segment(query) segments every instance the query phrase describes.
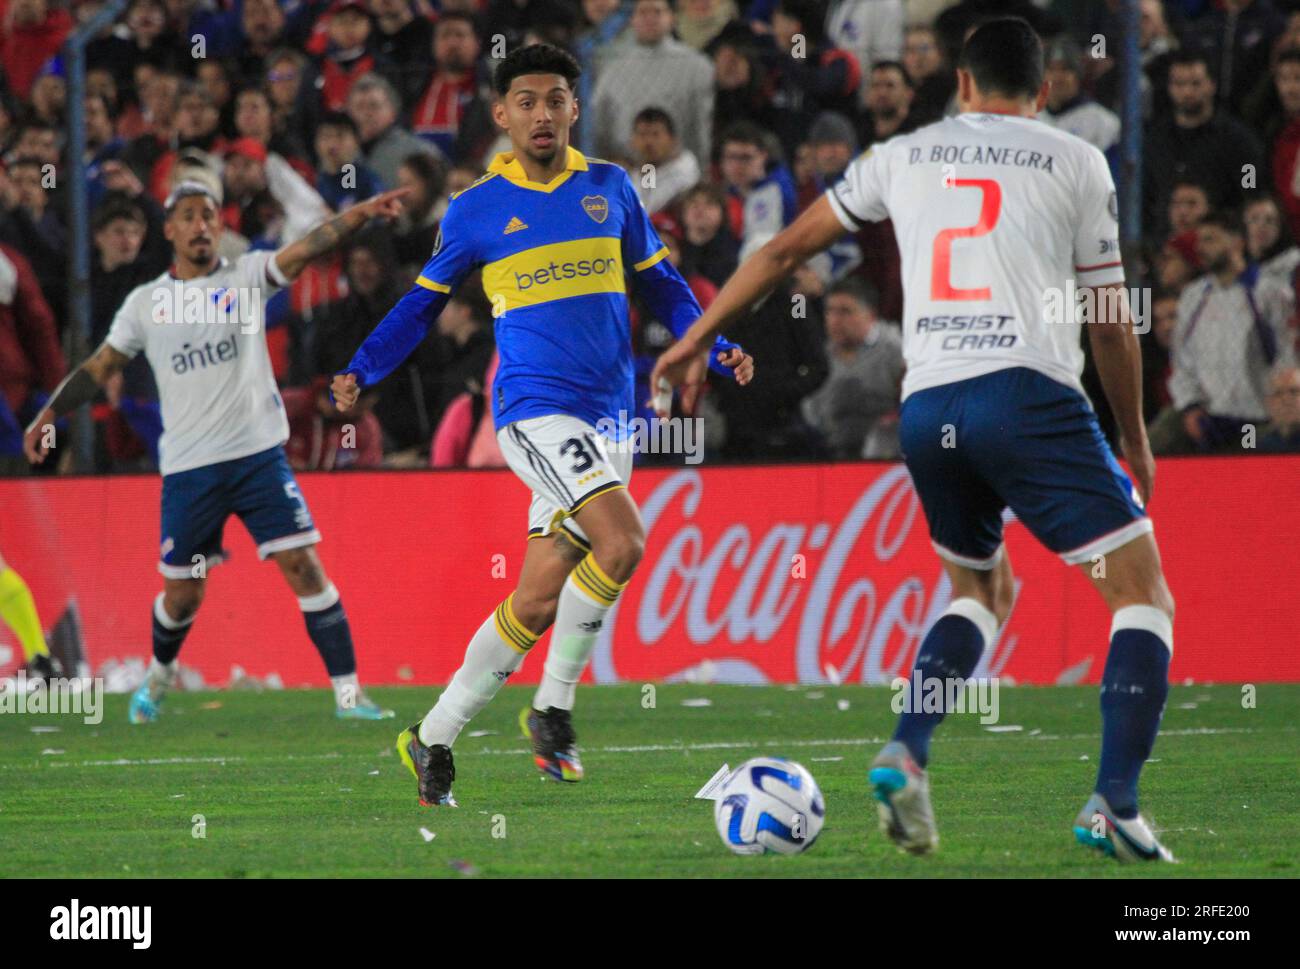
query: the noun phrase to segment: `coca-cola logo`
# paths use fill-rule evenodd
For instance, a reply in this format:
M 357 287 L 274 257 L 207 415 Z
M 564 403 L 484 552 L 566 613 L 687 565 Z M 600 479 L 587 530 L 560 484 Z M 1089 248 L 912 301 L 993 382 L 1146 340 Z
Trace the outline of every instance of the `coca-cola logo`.
M 704 679 L 719 682 L 759 683 L 795 679 L 803 683 L 847 682 L 884 683 L 909 673 L 923 635 L 949 605 L 952 588 L 929 542 L 923 514 L 904 465 L 857 467 L 872 478 L 835 520 L 801 520 L 790 513 L 810 506 L 790 493 L 771 495 L 769 502 L 780 510 L 768 514 L 736 498 L 736 491 L 719 487 L 720 471 L 710 478 L 691 468 L 667 476 L 641 504 L 649 551 L 628 591 L 608 616 L 592 658 L 595 682 L 618 682 L 628 677 L 619 665 L 661 679 Z M 1012 654 L 1014 636 L 987 649 L 975 675 L 997 675 Z M 706 505 L 706 479 L 719 491 L 712 506 Z M 820 510 L 835 515 L 829 503 Z M 736 470 L 735 475 L 762 473 Z

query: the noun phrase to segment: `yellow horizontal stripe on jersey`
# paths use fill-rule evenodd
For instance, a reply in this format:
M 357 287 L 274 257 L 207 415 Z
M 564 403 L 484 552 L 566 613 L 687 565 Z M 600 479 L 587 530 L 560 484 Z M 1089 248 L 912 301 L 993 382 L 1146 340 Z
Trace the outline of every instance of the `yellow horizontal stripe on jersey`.
M 416 283 L 424 288 L 437 292 L 445 294 L 450 294 L 451 288 L 447 285 L 432 281 L 421 275 L 417 278 Z
M 642 261 L 634 264 L 633 269 L 638 272 L 642 271 L 655 265 L 669 255 L 669 249 L 665 246 L 653 255 Z
M 614 237 L 592 237 L 534 247 L 486 264 L 482 269 L 483 289 L 488 299 L 505 311 L 578 296 L 625 292 L 620 238 Z

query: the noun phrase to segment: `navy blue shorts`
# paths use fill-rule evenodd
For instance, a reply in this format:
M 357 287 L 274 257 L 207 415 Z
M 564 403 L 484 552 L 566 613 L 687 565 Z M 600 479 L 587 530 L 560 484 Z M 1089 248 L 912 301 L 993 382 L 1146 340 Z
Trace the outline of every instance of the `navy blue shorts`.
M 1039 541 L 1071 564 L 1085 563 L 1153 529 L 1131 485 L 1103 436 L 1090 405 L 1078 391 L 1028 368 L 1012 368 L 915 392 L 904 401 L 900 415 L 900 446 L 928 521 L 932 543 L 941 557 L 975 570 L 995 568 L 1001 554 L 1004 509 L 1009 507 Z
M 205 568 L 219 563 L 223 559 L 222 536 L 225 523 L 230 514 L 238 515 L 256 543 L 261 560 L 278 551 L 315 544 L 321 539 L 282 448 L 278 446 L 256 454 L 164 476 L 161 505 L 161 558 L 158 570 L 170 578 L 191 578 L 200 555 Z

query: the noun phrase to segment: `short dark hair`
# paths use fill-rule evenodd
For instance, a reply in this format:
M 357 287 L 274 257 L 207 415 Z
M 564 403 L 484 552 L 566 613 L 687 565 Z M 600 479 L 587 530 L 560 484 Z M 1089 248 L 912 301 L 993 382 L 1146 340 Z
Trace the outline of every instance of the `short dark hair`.
M 827 297 L 834 295 L 844 295 L 869 308 L 873 311 L 877 311 L 879 307 L 879 293 L 875 286 L 865 280 L 852 276 L 847 276 L 832 284 L 827 291 Z
M 748 121 L 737 121 L 725 128 L 718 139 L 719 147 L 728 143 L 748 144 L 758 147 L 766 152 L 769 148 L 769 142 L 763 129 L 755 123 Z
M 329 111 L 322 115 L 316 126 L 317 128 L 330 127 L 347 129 L 354 137 L 359 139 L 359 130 L 354 119 L 344 111 Z
M 638 112 L 634 119 L 634 126 L 643 123 L 664 125 L 670 136 L 676 136 L 676 128 L 671 115 L 665 110 L 658 107 L 653 106 L 644 108 Z
M 408 168 L 426 185 L 431 202 L 442 194 L 446 186 L 447 174 L 441 162 L 434 155 L 424 152 L 415 152 L 401 159 L 400 166 Z
M 1202 219 L 1198 227 L 1213 226 L 1235 235 L 1245 237 L 1245 228 L 1241 213 L 1236 209 L 1222 208 L 1212 210 Z
M 779 0 L 777 7 L 784 15 L 799 22 L 801 31 L 811 45 L 816 46 L 821 44 L 825 38 L 826 4 L 819 0 Z
M 457 21 L 464 22 L 469 26 L 476 37 L 480 36 L 478 21 L 472 14 L 462 10 L 445 10 L 439 14 L 434 26 L 435 35 L 439 26 Z
M 92 231 L 98 233 L 115 221 L 122 218 L 147 227 L 147 220 L 143 210 L 137 203 L 123 195 L 115 193 L 109 193 L 104 200 L 94 211 L 92 222 Z
M 1287 47 L 1277 54 L 1273 66 L 1275 69 L 1284 63 L 1291 63 L 1300 64 L 1300 47 Z
M 969 71 L 981 92 L 1009 97 L 1035 97 L 1042 87 L 1044 75 L 1044 56 L 1041 40 L 1026 20 L 1016 17 L 990 19 L 977 26 L 965 42 L 958 59 L 958 67 Z
M 894 60 L 878 60 L 873 62 L 870 68 L 870 72 L 887 69 L 897 71 L 901 77 L 904 83 L 909 89 L 914 88 L 914 83 L 907 70 L 901 62 Z
M 571 89 L 582 72 L 578 63 L 569 53 L 551 44 L 537 43 L 518 48 L 506 55 L 496 69 L 494 80 L 495 90 L 500 97 L 507 94 L 514 79 L 520 76 L 535 74 L 555 74 L 564 78 Z
M 1204 182 L 1192 176 L 1182 175 L 1174 178 L 1170 187 L 1170 196 L 1176 189 L 1190 187 L 1201 191 L 1205 196 L 1208 202 L 1210 198 L 1210 191 Z
M 1180 48 L 1170 53 L 1167 64 L 1170 71 L 1176 66 L 1190 66 L 1198 64 L 1203 65 L 1211 78 L 1215 78 L 1214 69 L 1209 58 L 1204 52 L 1191 48 Z

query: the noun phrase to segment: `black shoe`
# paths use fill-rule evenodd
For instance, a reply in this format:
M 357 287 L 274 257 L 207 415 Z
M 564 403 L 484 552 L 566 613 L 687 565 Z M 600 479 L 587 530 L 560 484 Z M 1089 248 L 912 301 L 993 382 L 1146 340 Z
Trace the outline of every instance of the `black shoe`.
M 552 707 L 543 712 L 528 707 L 521 712 L 520 723 L 524 736 L 532 744 L 535 764 L 543 774 L 559 781 L 574 783 L 583 780 L 584 772 L 576 746 L 576 737 L 572 724 L 570 711 Z
M 51 679 L 61 676 L 61 665 L 48 654 L 36 654 L 24 667 L 26 678 L 31 682 L 45 684 Z
M 419 739 L 419 722 L 403 731 L 398 738 L 396 746 L 402 761 L 417 779 L 420 804 L 427 807 L 438 806 L 458 807 L 451 790 L 455 775 L 454 762 L 450 748 L 444 745 L 425 746 Z

